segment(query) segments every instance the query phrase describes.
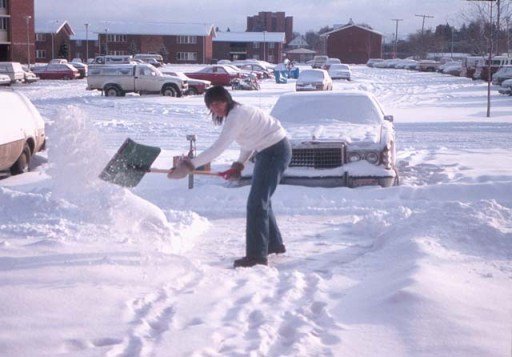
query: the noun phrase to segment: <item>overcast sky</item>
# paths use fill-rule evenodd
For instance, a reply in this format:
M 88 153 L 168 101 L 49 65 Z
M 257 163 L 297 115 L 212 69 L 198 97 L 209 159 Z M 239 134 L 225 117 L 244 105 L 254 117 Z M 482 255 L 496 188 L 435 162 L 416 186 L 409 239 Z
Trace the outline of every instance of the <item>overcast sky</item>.
M 293 16 L 294 31 L 303 34 L 309 30 L 318 31 L 321 27 L 348 23 L 351 18 L 356 24 L 365 23 L 386 36 L 393 37 L 398 23 L 398 33 L 401 38 L 422 29 L 423 15 L 430 16 L 425 18 L 425 29 L 434 28 L 439 24 L 449 23 L 457 28 L 463 23 L 460 15 L 469 4 L 464 0 L 254 0 L 250 1 L 242 0 L 147 0 L 35 0 L 35 15 L 42 19 L 50 19 L 67 20 L 76 31 L 87 22 L 114 21 L 155 22 L 185 22 L 210 23 L 224 31 L 228 28 L 232 31 L 246 31 L 246 17 L 256 15 L 262 11 L 283 11 L 287 16 Z M 393 21 L 399 18 L 403 21 Z

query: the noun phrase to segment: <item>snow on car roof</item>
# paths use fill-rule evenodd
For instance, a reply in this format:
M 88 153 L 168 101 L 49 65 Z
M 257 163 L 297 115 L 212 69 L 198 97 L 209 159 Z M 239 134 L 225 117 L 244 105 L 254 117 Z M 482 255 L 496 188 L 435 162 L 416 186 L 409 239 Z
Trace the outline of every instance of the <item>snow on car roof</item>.
M 271 114 L 282 122 L 301 124 L 311 124 L 318 123 L 318 119 L 327 119 L 340 121 L 355 124 L 377 124 L 382 122 L 383 118 L 383 112 L 376 100 L 369 93 L 352 91 L 354 92 L 327 92 L 297 93 L 289 93 L 281 95 L 272 109 Z

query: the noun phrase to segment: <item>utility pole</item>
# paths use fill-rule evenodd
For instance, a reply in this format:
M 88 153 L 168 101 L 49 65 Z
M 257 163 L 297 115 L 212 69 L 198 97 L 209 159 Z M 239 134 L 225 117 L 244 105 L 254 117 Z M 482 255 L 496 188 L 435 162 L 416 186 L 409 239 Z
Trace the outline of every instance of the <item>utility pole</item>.
M 398 32 L 398 23 L 399 21 L 403 21 L 403 19 L 392 19 L 392 21 L 395 21 L 396 25 L 395 35 L 394 50 L 393 58 L 396 58 L 397 54 L 397 50 Z
M 28 69 L 30 70 L 31 61 L 30 50 L 30 36 L 29 27 L 31 16 L 24 16 L 24 17 L 26 21 L 27 40 L 27 57 Z
M 424 33 L 424 29 L 425 21 L 426 18 L 434 18 L 434 16 L 428 15 L 420 15 L 416 14 L 415 16 L 417 17 L 421 17 L 423 18 L 422 23 L 421 38 L 422 36 L 422 49 L 423 55 L 425 52 Z

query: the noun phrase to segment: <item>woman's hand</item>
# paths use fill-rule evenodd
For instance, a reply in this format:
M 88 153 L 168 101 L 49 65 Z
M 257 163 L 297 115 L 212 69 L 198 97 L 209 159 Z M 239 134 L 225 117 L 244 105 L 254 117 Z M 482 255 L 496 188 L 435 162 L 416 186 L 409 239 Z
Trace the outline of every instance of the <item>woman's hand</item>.
M 235 162 L 231 165 L 231 168 L 218 174 L 227 180 L 234 181 L 240 180 L 241 176 L 241 171 L 243 171 L 244 167 L 243 163 Z
M 178 162 L 177 166 L 171 169 L 167 176 L 170 179 L 180 179 L 185 177 L 190 174 L 194 170 L 194 166 L 190 160 L 188 159 L 183 159 Z

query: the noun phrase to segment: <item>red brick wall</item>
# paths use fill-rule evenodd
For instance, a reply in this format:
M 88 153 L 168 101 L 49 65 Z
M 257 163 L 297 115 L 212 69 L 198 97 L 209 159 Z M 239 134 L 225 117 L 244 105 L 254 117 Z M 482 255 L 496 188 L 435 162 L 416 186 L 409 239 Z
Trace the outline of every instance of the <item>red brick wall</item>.
M 382 36 L 374 32 L 353 26 L 346 29 L 342 29 L 329 35 L 326 45 L 326 54 L 330 57 L 339 58 L 342 62 L 347 63 L 362 64 L 366 63 L 369 58 L 381 58 L 381 46 Z
M 34 0 L 12 0 L 8 2 L 8 14 L 10 14 L 10 24 L 9 33 L 11 45 L 7 50 L 6 60 L 24 63 L 27 63 L 28 59 L 28 53 L 30 50 L 30 57 L 31 63 L 34 63 L 35 51 L 34 40 L 35 42 L 34 27 Z M 26 16 L 30 16 L 28 30 L 29 34 L 27 40 L 27 27 Z

